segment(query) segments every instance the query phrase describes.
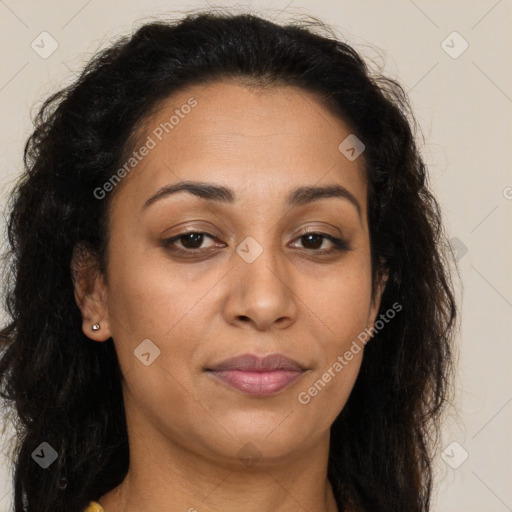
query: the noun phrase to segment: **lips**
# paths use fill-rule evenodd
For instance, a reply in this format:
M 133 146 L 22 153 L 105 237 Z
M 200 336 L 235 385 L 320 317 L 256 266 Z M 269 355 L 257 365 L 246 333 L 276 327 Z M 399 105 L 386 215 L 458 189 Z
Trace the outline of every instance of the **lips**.
M 305 369 L 296 361 L 281 354 L 274 354 L 264 357 L 260 357 L 249 354 L 244 355 L 225 360 L 208 369 L 212 371 L 229 370 L 236 370 L 254 372 L 260 372 L 280 370 L 302 371 Z
M 296 361 L 281 354 L 273 354 L 262 358 L 251 354 L 247 354 L 225 360 L 207 369 L 207 372 L 221 382 L 246 394 L 264 396 L 274 394 L 289 386 L 301 377 L 308 370 Z

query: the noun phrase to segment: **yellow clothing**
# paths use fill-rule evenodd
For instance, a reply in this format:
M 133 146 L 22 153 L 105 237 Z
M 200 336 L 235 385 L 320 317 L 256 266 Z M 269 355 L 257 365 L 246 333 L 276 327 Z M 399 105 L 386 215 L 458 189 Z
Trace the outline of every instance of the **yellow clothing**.
M 103 512 L 104 510 L 101 505 L 93 501 L 91 501 L 87 508 L 86 508 L 84 512 Z

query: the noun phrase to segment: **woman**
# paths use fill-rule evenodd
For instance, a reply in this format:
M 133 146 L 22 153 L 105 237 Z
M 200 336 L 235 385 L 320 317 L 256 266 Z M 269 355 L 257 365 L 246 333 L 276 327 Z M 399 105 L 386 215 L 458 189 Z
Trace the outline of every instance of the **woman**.
M 394 80 L 372 75 L 359 55 L 320 22 L 279 25 L 255 16 L 202 12 L 174 22 L 149 23 L 95 56 L 75 83 L 46 100 L 25 150 L 26 171 L 13 193 L 8 235 L 11 246 L 6 303 L 11 319 L 1 332 L 4 351 L 0 364 L 2 395 L 12 403 L 20 439 L 15 454 L 15 511 L 82 511 L 154 511 L 428 511 L 432 489 L 432 465 L 441 415 L 450 393 L 453 368 L 452 343 L 456 311 L 439 208 L 427 185 L 426 170 L 414 140 L 414 121 L 404 92 Z

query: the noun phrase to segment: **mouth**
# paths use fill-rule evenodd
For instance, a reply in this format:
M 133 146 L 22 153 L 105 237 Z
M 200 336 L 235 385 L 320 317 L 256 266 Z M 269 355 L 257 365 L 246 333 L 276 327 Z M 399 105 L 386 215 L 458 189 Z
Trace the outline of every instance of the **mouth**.
M 249 354 L 226 360 L 205 370 L 219 381 L 246 394 L 258 396 L 266 396 L 275 394 L 290 386 L 302 376 L 308 370 L 296 361 L 281 354 L 273 354 L 263 358 Z

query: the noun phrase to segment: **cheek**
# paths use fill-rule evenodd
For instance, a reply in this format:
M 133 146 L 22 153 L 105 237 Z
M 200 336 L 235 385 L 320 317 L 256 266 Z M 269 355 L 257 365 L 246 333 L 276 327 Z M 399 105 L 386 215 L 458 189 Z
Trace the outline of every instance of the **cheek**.
M 116 322 L 123 319 L 125 331 L 149 337 L 150 333 L 157 338 L 165 338 L 169 331 L 184 320 L 193 328 L 193 324 L 185 318 L 199 306 L 206 290 L 211 289 L 219 278 L 211 273 L 199 273 L 197 267 L 189 268 L 185 265 L 175 265 L 166 257 L 162 248 L 155 247 L 145 248 L 144 244 L 135 244 L 129 247 L 120 245 L 120 236 L 111 240 L 112 249 L 109 272 L 109 288 L 108 307 Z
M 149 265 L 141 265 L 136 273 L 120 273 L 112 285 L 112 293 L 108 300 L 112 302 L 114 320 L 112 331 L 116 351 L 125 383 L 125 390 L 131 398 L 125 401 L 131 409 L 132 419 L 142 414 L 152 417 L 154 422 L 173 429 L 174 436 L 179 437 L 181 432 L 190 432 L 190 418 L 202 417 L 204 411 L 195 392 L 195 369 L 199 366 L 198 357 L 201 345 L 207 338 L 211 344 L 211 322 L 205 322 L 206 310 L 212 307 L 204 297 L 204 286 L 199 282 L 191 283 L 181 278 L 164 279 L 164 275 L 156 267 Z M 149 364 L 145 366 L 144 353 L 149 353 Z M 181 411 L 180 415 L 174 414 L 177 410 Z
M 311 313 L 312 318 L 316 317 L 314 335 L 318 345 L 318 359 L 320 363 L 306 380 L 296 396 L 300 407 L 306 408 L 307 413 L 317 418 L 320 423 L 317 428 L 328 428 L 342 409 L 347 401 L 358 376 L 363 357 L 365 341 L 369 339 L 365 332 L 368 325 L 371 297 L 371 275 L 369 262 L 363 256 L 342 267 L 328 279 L 324 279 L 321 289 L 304 288 L 305 292 L 301 297 Z
M 118 258 L 109 277 L 109 286 L 108 307 L 112 334 L 121 367 L 125 375 L 134 370 L 141 371 L 141 362 L 134 353 L 143 341 L 149 339 L 156 349 L 149 345 L 156 353 L 160 352 L 154 362 L 148 368 L 162 367 L 181 380 L 186 379 L 186 369 L 199 343 L 205 336 L 205 319 L 210 307 L 204 290 L 213 287 L 216 281 L 213 276 L 203 280 L 190 281 L 185 275 L 171 275 L 170 267 L 158 260 L 135 256 L 129 258 Z M 168 378 L 163 375 L 163 382 Z M 151 379 L 155 373 L 152 370 Z
M 331 357 L 329 364 L 313 374 L 298 391 L 296 398 L 298 414 L 314 423 L 312 430 L 322 432 L 329 429 L 347 402 L 359 373 L 362 360 L 362 350 L 349 361 L 344 360 L 342 356 Z M 340 357 L 341 361 L 336 358 Z
M 318 318 L 317 324 L 323 328 L 325 334 L 318 339 L 324 340 L 324 347 L 327 353 L 331 353 L 335 350 L 343 350 L 344 346 L 366 328 L 368 323 L 371 304 L 371 270 L 369 258 L 366 258 L 364 254 L 359 253 L 352 255 L 335 270 L 318 280 L 314 285 L 305 278 L 300 295 L 305 305 L 305 314 L 309 308 L 312 315 Z

